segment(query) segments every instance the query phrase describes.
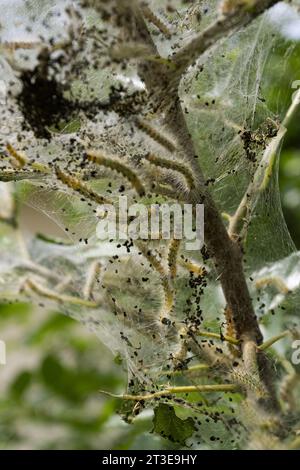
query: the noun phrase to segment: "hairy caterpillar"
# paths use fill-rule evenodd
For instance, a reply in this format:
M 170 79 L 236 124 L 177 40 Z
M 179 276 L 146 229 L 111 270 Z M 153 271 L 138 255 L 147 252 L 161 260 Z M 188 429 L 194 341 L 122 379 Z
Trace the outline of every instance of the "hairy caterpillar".
M 109 51 L 111 57 L 116 60 L 120 60 L 125 58 L 128 59 L 132 58 L 136 59 L 138 58 L 153 57 L 153 52 L 149 46 L 143 44 L 135 43 L 128 43 L 126 44 L 118 44 L 111 47 Z
M 172 170 L 179 173 L 185 178 L 189 188 L 191 190 L 195 188 L 195 183 L 194 178 L 192 172 L 188 166 L 183 163 L 172 160 L 169 160 L 150 153 L 150 154 L 146 155 L 146 158 L 150 163 L 160 167 Z
M 164 278 L 161 278 L 163 290 L 164 292 L 164 302 L 162 308 L 160 312 L 160 321 L 165 324 L 169 324 L 170 322 L 168 317 L 172 310 L 174 306 L 175 300 L 175 294 L 173 289 L 167 277 L 162 277 Z
M 178 348 L 177 352 L 173 353 L 173 357 L 175 368 L 175 370 L 181 367 L 182 367 L 182 365 L 186 359 L 188 351 L 188 339 L 189 339 L 188 335 L 188 331 L 186 327 L 183 327 L 178 330 L 178 334 L 180 341 L 179 346 L 179 350 Z
M 37 173 L 36 172 L 32 170 L 16 169 L 17 170 L 11 169 L 0 169 L 0 181 L 4 182 L 19 181 L 27 179 L 33 179 L 38 177 Z
M 232 311 L 228 305 L 225 309 L 224 314 L 226 321 L 226 336 L 232 337 L 232 338 L 236 339 L 236 332 L 233 319 Z M 232 354 L 234 356 L 239 358 L 240 354 L 239 348 L 232 344 L 228 344 L 228 348 Z
M 164 302 L 161 309 L 160 314 L 160 321 L 164 323 L 169 323 L 168 316 L 172 309 L 174 305 L 174 291 L 170 283 L 169 277 L 164 267 L 161 263 L 148 247 L 141 243 L 137 242 L 136 241 L 136 245 L 140 251 L 143 256 L 147 259 L 149 263 L 157 272 L 160 276 L 161 283 L 164 295 Z
M 225 15 L 232 15 L 238 11 L 238 10 L 244 8 L 242 9 L 248 10 L 255 5 L 255 0 L 224 0 L 222 4 L 221 5 L 221 13 Z
M 107 204 L 110 202 L 99 194 L 92 190 L 84 183 L 74 176 L 68 174 L 58 167 L 56 165 L 55 170 L 57 178 L 63 183 L 73 190 L 78 192 L 85 197 L 92 200 L 98 204 Z
M 182 267 L 189 271 L 191 273 L 193 273 L 200 276 L 207 274 L 207 271 L 205 267 L 200 265 L 193 261 L 183 257 L 182 257 L 178 259 L 178 264 Z
M 86 282 L 83 291 L 83 298 L 87 300 L 88 300 L 92 297 L 93 289 L 98 278 L 101 272 L 101 270 L 102 266 L 100 262 L 96 261 L 92 263 L 88 272 Z
M 290 410 L 295 406 L 295 398 L 294 394 L 296 386 L 300 379 L 300 378 L 293 366 L 285 359 L 283 359 L 282 364 L 285 369 L 287 373 L 283 378 L 281 382 L 279 391 L 281 400 L 283 401 L 287 409 Z
M 241 368 L 233 368 L 229 373 L 230 379 L 240 385 L 244 388 L 249 389 L 256 393 L 260 398 L 265 398 L 268 396 L 267 392 L 260 382 L 259 377 L 256 377 L 256 373 L 250 373 L 245 370 Z
M 148 135 L 155 141 L 164 147 L 169 151 L 172 152 L 176 151 L 176 147 L 174 143 L 167 137 L 160 132 L 149 124 L 148 122 L 138 117 L 135 121 L 137 126 L 144 132 Z
M 0 43 L 0 49 L 2 48 L 5 50 L 13 51 L 17 49 L 22 49 L 27 50 L 42 46 L 42 43 L 40 42 L 32 42 L 17 41 L 13 42 L 8 42 Z
M 143 185 L 139 178 L 133 170 L 119 161 L 104 155 L 98 151 L 87 151 L 86 154 L 87 159 L 92 162 L 103 166 L 115 171 L 121 174 L 130 182 L 132 186 L 140 197 L 145 196 L 145 190 Z
M 289 289 L 281 278 L 277 277 L 265 277 L 267 278 L 263 278 L 256 281 L 255 285 L 257 289 L 260 289 L 265 287 L 272 286 L 276 287 L 277 290 L 283 294 L 287 295 L 290 292 Z
M 145 18 L 157 28 L 167 39 L 171 38 L 172 34 L 170 30 L 164 22 L 158 17 L 155 14 L 149 7 L 148 5 L 144 4 L 141 6 L 141 10 Z
M 178 253 L 180 248 L 181 240 L 173 239 L 172 239 L 169 246 L 168 257 L 168 262 L 169 272 L 171 279 L 175 279 L 177 272 L 177 263 Z
M 17 151 L 9 142 L 6 146 L 6 149 L 9 154 L 15 159 L 19 168 L 23 168 L 28 162 L 28 160 L 24 153 L 22 152 Z

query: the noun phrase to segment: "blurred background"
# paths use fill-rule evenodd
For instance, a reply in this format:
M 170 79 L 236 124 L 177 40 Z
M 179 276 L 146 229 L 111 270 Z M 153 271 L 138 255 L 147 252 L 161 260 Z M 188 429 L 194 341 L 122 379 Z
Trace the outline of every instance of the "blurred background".
M 279 185 L 280 183 L 281 198 L 283 210 L 286 222 L 295 244 L 298 250 L 300 249 L 300 111 L 299 109 L 290 127 L 284 143 L 280 164 Z M 300 68 L 299 70 L 299 77 L 300 75 Z
M 81 325 L 57 312 L 38 311 L 27 304 L 17 304 L 9 306 L 0 305 L 0 338 L 5 340 L 7 351 L 7 365 L 0 365 L 0 449 L 148 449 L 171 448 L 168 442 L 152 434 L 151 414 L 145 414 L 137 419 L 133 425 L 126 424 L 116 413 L 118 404 L 117 400 L 104 397 L 98 392 L 101 388 L 120 394 L 126 386 L 126 377 L 120 358 L 112 356 L 96 337 Z M 297 249 L 300 249 L 300 109 L 290 127 L 283 146 L 280 165 L 279 180 L 282 206 L 287 224 Z M 296 87 L 300 85 L 300 47 L 292 54 L 289 64 L 290 69 L 285 71 L 284 78 L 276 88 L 271 87 L 268 99 L 270 106 L 274 112 L 290 99 Z M 32 211 L 22 215 L 26 221 L 31 220 L 33 231 L 41 222 Z M 280 66 L 281 54 L 279 50 L 275 69 Z

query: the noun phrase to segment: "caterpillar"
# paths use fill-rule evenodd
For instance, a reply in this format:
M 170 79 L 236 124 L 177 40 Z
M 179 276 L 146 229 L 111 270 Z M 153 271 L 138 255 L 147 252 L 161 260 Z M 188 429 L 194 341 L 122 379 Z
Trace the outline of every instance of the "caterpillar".
M 280 384 L 279 392 L 281 400 L 282 400 L 288 411 L 294 408 L 295 402 L 295 398 L 294 394 L 296 386 L 299 381 L 300 377 L 299 376 L 290 362 L 285 359 L 282 362 L 285 369 L 287 373 L 283 378 Z
M 175 279 L 177 272 L 177 263 L 178 253 L 180 248 L 181 240 L 173 239 L 172 239 L 169 245 L 168 258 L 168 262 L 169 272 L 171 279 Z
M 179 349 L 172 355 L 173 357 L 174 365 L 175 370 L 179 368 L 179 371 L 181 367 L 182 369 L 182 365 L 186 359 L 188 352 L 188 331 L 185 327 L 178 329 L 178 336 L 180 340 L 179 345 Z
M 102 266 L 100 262 L 96 261 L 92 263 L 88 272 L 86 282 L 83 291 L 83 298 L 87 300 L 89 300 L 92 296 L 93 289 L 98 278 L 101 272 L 101 270 Z
M 236 331 L 234 325 L 233 317 L 231 307 L 227 306 L 224 311 L 224 315 L 226 319 L 226 336 L 228 336 L 236 339 Z M 228 344 L 228 348 L 234 357 L 239 357 L 240 353 L 239 348 L 232 344 Z
M 136 122 L 137 127 L 147 134 L 155 141 L 164 147 L 169 151 L 172 152 L 176 151 L 176 147 L 175 145 L 171 140 L 149 124 L 149 123 L 141 118 L 136 118 L 135 122 Z
M 279 292 L 286 295 L 291 291 L 289 289 L 281 278 L 277 277 L 265 277 L 256 281 L 255 285 L 257 289 L 260 289 L 265 287 L 272 286 L 276 287 Z
M 64 184 L 75 191 L 79 192 L 82 195 L 88 199 L 92 200 L 98 204 L 109 204 L 110 202 L 102 196 L 92 190 L 84 183 L 74 176 L 65 172 L 56 165 L 55 171 L 57 178 Z
M 126 178 L 131 184 L 134 189 L 140 197 L 145 196 L 145 189 L 142 183 L 139 178 L 133 170 L 119 161 L 115 159 L 105 156 L 101 152 L 97 151 L 87 151 L 86 154 L 86 158 L 90 161 L 96 164 L 103 166 L 112 170 L 114 170 Z
M 191 273 L 201 276 L 203 275 L 203 276 L 207 274 L 207 271 L 205 267 L 200 265 L 193 261 L 183 257 L 178 259 L 178 264 L 187 270 Z
M 161 309 L 159 316 L 160 321 L 164 324 L 168 325 L 170 323 L 169 316 L 174 306 L 175 300 L 175 298 L 174 291 L 167 277 L 162 277 L 164 278 L 161 278 L 164 295 L 164 302 Z
M 0 181 L 4 182 L 19 181 L 29 179 L 34 179 L 38 176 L 36 172 L 32 170 L 16 169 L 12 169 L 8 168 L 10 169 L 0 169 Z
M 221 13 L 225 15 L 232 15 L 238 11 L 239 9 L 243 8 L 246 10 L 248 10 L 255 5 L 255 0 L 224 0 L 222 4 L 221 5 Z
M 187 183 L 190 190 L 193 190 L 195 187 L 195 183 L 194 179 L 193 174 L 189 167 L 183 163 L 172 160 L 169 160 L 153 154 L 149 153 L 145 158 L 152 164 L 160 167 L 172 170 L 181 174 L 185 178 Z
M 41 42 L 31 42 L 20 41 L 16 42 L 8 42 L 0 43 L 0 48 L 7 49 L 5 50 L 13 51 L 17 49 L 22 49 L 26 50 L 33 49 L 37 47 L 39 47 L 43 45 Z
M 260 382 L 259 377 L 256 377 L 256 373 L 250 373 L 242 369 L 243 368 L 235 369 L 233 368 L 229 373 L 230 379 L 234 381 L 239 385 L 245 388 L 248 388 L 257 394 L 261 398 L 265 398 L 268 396 L 267 392 Z
M 159 318 L 162 323 L 169 323 L 168 316 L 172 309 L 174 305 L 174 299 L 175 301 L 174 292 L 170 282 L 169 277 L 164 267 L 161 263 L 148 247 L 141 243 L 135 242 L 142 255 L 147 259 L 149 263 L 157 272 L 160 276 L 161 283 L 164 295 L 164 301 L 160 313 Z
M 135 43 L 128 43 L 124 44 L 120 44 L 112 46 L 109 51 L 111 58 L 117 60 L 134 58 L 135 59 L 140 58 L 151 57 L 152 51 L 149 46 L 143 44 Z
M 24 153 L 22 152 L 17 151 L 9 142 L 6 146 L 6 149 L 9 154 L 15 159 L 19 168 L 23 168 L 28 162 L 28 160 Z
M 141 6 L 141 10 L 145 18 L 151 23 L 168 39 L 172 38 L 172 34 L 170 30 L 166 24 L 158 17 L 155 14 L 149 7 L 148 5 L 144 4 Z

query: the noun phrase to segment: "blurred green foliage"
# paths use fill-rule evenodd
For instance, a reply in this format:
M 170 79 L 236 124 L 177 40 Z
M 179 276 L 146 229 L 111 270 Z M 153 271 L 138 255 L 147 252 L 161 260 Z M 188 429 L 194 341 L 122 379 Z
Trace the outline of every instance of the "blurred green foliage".
M 285 219 L 297 249 L 300 249 L 300 137 L 300 112 L 298 112 L 289 131 L 282 151 L 280 167 L 280 185 L 282 205 Z
M 112 392 L 122 393 L 126 385 L 126 375 L 95 335 L 73 320 L 58 313 L 37 311 L 27 304 L 0 305 L 0 336 L 6 342 L 7 354 L 7 365 L 0 365 L 0 449 L 106 449 L 159 448 L 163 445 L 160 439 L 149 432 L 153 427 L 151 414 L 142 415 L 133 425 L 126 424 L 116 413 L 119 404 L 118 400 L 104 397 L 99 393 L 99 389 L 106 389 Z
M 300 110 L 298 109 L 289 127 L 288 132 L 285 138 L 280 159 L 279 180 L 281 195 L 282 206 L 286 222 L 297 249 L 300 249 L 300 143 Z M 283 57 L 289 49 L 288 44 L 284 43 L 282 49 L 277 51 L 277 55 L 269 65 L 269 69 L 268 96 L 268 103 L 274 113 L 278 113 L 280 109 L 286 109 L 292 99 L 292 96 L 300 86 L 300 45 L 298 44 L 292 52 L 286 65 L 286 68 L 282 69 Z

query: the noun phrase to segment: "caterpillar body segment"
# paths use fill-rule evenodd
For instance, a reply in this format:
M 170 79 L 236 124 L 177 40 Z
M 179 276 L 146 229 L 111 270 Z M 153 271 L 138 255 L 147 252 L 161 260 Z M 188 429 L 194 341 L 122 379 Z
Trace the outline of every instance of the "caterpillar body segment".
M 232 380 L 243 388 L 252 390 L 259 398 L 267 398 L 268 394 L 265 388 L 264 388 L 256 374 L 250 373 L 242 368 L 237 368 L 229 372 L 230 380 Z
M 287 295 L 290 291 L 289 289 L 282 279 L 279 277 L 273 276 L 275 277 L 267 277 L 257 280 L 255 284 L 256 288 L 259 289 L 270 286 L 274 286 L 279 292 L 285 295 Z
M 161 282 L 164 298 L 163 304 L 159 313 L 159 319 L 162 324 L 168 325 L 171 323 L 169 317 L 170 314 L 174 306 L 175 300 L 175 293 L 169 278 L 168 272 L 163 265 L 148 247 L 138 242 L 134 242 L 142 254 L 148 261 L 155 271 L 159 274 Z
M 184 257 L 180 257 L 178 260 L 178 264 L 189 272 L 195 274 L 199 276 L 203 276 L 207 274 L 207 269 L 203 266 L 195 262 L 194 261 Z
M 83 291 L 83 298 L 86 300 L 90 300 L 93 296 L 93 291 L 95 284 L 97 281 L 100 275 L 102 266 L 100 262 L 98 261 L 94 261 L 96 262 L 93 262 L 89 269 L 87 276 L 86 282 Z
M 177 263 L 178 255 L 181 243 L 181 241 L 182 240 L 172 239 L 169 245 L 168 256 L 168 260 L 169 274 L 172 280 L 176 277 L 177 271 Z
M 226 336 L 232 337 L 232 338 L 236 339 L 236 332 L 233 319 L 232 310 L 227 306 L 225 309 L 224 314 L 226 321 Z M 228 348 L 231 353 L 234 357 L 239 357 L 240 355 L 240 349 L 238 346 L 228 343 Z
M 64 184 L 75 191 L 76 191 L 88 199 L 92 200 L 98 204 L 102 205 L 103 204 L 110 204 L 110 201 L 109 201 L 101 195 L 89 188 L 86 184 L 76 177 L 72 175 L 67 173 L 56 165 L 55 171 L 57 178 Z
M 6 149 L 10 156 L 12 156 L 16 163 L 19 168 L 23 168 L 28 162 L 28 159 L 24 153 L 16 150 L 10 143 L 7 143 L 6 148 Z
M 141 118 L 136 118 L 135 122 L 138 128 L 148 135 L 150 137 L 156 142 L 167 149 L 170 152 L 175 152 L 176 150 L 176 146 L 174 142 L 168 137 L 159 131 L 148 122 L 145 120 Z
M 94 151 L 90 150 L 86 152 L 86 157 L 89 161 L 98 165 L 103 166 L 110 169 L 115 171 L 120 174 L 126 179 L 127 179 L 133 188 L 140 197 L 143 197 L 145 194 L 145 189 L 143 184 L 140 179 L 134 171 L 126 165 L 118 160 L 114 158 L 109 157 L 105 155 L 99 151 Z
M 176 161 L 175 160 L 167 159 L 151 153 L 146 156 L 147 161 L 156 166 L 163 168 L 168 169 L 181 174 L 185 179 L 190 190 L 195 189 L 195 182 L 194 177 L 192 171 L 185 163 Z
M 151 10 L 147 4 L 143 4 L 142 6 L 141 4 L 141 11 L 145 18 L 151 23 L 168 39 L 172 38 L 172 33 L 169 27 Z

